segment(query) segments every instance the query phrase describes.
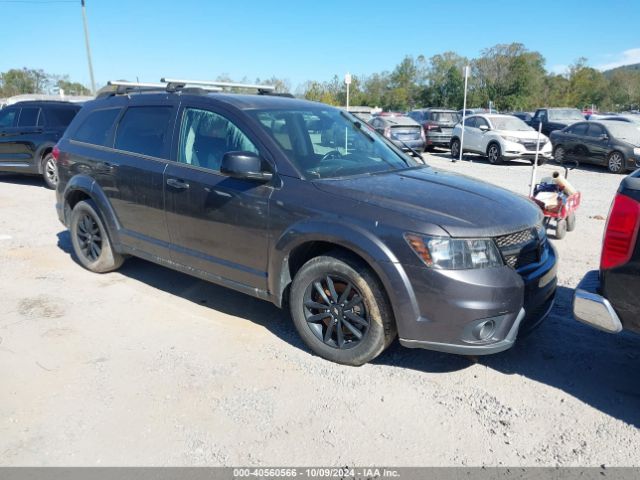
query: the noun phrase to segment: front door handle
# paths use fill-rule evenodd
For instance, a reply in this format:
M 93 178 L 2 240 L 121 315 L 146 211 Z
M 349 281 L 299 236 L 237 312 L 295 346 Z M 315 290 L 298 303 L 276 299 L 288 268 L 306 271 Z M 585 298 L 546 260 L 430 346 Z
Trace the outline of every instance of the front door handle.
M 174 178 L 168 178 L 166 182 L 167 185 L 173 188 L 184 190 L 189 188 L 189 184 L 183 180 Z

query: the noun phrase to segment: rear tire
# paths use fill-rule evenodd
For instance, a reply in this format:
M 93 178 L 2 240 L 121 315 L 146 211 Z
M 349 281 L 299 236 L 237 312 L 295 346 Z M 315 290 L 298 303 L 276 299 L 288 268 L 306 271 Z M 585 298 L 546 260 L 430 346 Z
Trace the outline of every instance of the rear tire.
M 567 221 L 564 219 L 558 219 L 556 224 L 556 228 L 555 235 L 556 239 L 562 239 L 566 236 L 567 230 Z
M 331 361 L 346 365 L 359 366 L 376 358 L 395 338 L 396 330 L 391 307 L 381 283 L 369 267 L 359 260 L 339 252 L 330 252 L 324 255 L 311 259 L 300 268 L 292 282 L 290 297 L 290 309 L 293 322 L 304 343 L 317 355 Z
M 487 149 L 487 157 L 490 163 L 494 165 L 498 165 L 503 163 L 500 145 L 494 142 L 489 145 Z
M 576 217 L 574 212 L 571 212 L 567 217 L 566 221 L 567 225 L 567 231 L 570 232 L 574 230 L 576 225 Z
M 42 160 L 42 173 L 45 184 L 47 188 L 55 190 L 57 186 L 58 182 L 58 171 L 56 162 L 54 157 L 52 153 L 47 153 Z
M 75 258 L 86 269 L 96 273 L 104 273 L 116 270 L 124 263 L 124 256 L 114 251 L 106 228 L 99 214 L 95 203 L 91 200 L 77 202 L 72 211 L 70 221 L 70 232 Z
M 459 159 L 460 153 L 460 141 L 456 138 L 455 138 L 451 141 L 450 148 L 451 157 L 456 160 Z

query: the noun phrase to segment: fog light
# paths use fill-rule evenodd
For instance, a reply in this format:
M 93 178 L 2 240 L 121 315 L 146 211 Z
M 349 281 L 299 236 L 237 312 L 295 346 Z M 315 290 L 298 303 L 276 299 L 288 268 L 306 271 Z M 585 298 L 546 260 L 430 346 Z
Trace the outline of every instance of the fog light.
M 490 320 L 476 325 L 473 331 L 474 336 L 479 340 L 485 340 L 490 338 L 495 332 L 496 324 L 494 320 Z

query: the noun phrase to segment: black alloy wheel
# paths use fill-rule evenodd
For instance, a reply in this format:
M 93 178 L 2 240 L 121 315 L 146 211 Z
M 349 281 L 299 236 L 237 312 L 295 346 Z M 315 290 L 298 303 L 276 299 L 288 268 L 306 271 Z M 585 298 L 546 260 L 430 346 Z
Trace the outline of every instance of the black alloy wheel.
M 90 262 L 94 262 L 99 259 L 102 252 L 102 233 L 96 220 L 88 213 L 84 213 L 78 221 L 76 234 L 79 246 L 82 253 Z
M 370 319 L 365 306 L 363 296 L 353 283 L 337 275 L 329 274 L 312 282 L 307 288 L 304 295 L 304 313 L 307 325 L 314 335 L 325 344 L 331 347 L 339 349 L 348 349 L 357 346 L 367 335 L 370 325 Z

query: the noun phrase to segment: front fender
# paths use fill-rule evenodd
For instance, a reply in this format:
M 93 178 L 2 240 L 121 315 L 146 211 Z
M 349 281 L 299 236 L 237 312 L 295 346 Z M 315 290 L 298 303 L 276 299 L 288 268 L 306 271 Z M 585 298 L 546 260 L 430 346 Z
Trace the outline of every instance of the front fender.
M 372 232 L 357 225 L 312 219 L 302 221 L 289 227 L 277 240 L 271 250 L 269 265 L 268 286 L 274 301 L 278 306 L 282 306 L 283 292 L 292 280 L 289 269 L 289 255 L 297 247 L 305 243 L 317 241 L 328 242 L 351 251 L 363 258 L 379 277 L 390 300 L 399 331 L 405 321 L 415 321 L 420 315 L 413 288 L 403 267 L 395 255 L 383 241 Z
M 119 232 L 121 227 L 116 215 L 106 195 L 102 189 L 89 175 L 79 174 L 71 178 L 66 185 L 62 195 L 64 200 L 65 224 L 68 225 L 68 210 L 70 213 L 70 202 L 77 193 L 81 192 L 92 199 L 98 208 L 99 213 L 108 230 L 110 238 L 117 250 L 120 244 Z

